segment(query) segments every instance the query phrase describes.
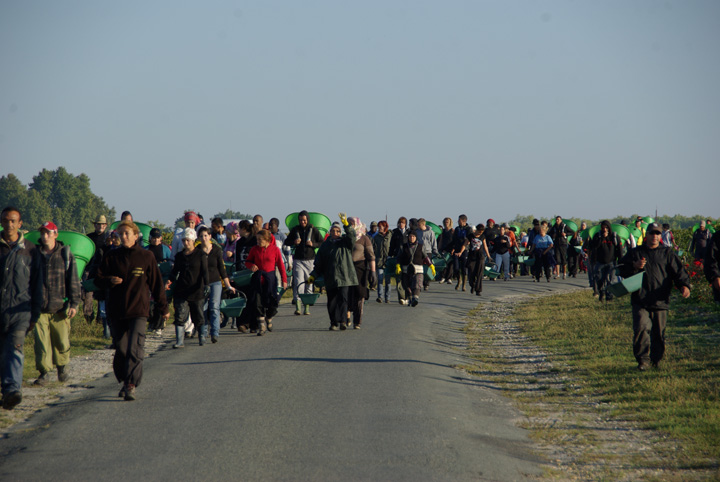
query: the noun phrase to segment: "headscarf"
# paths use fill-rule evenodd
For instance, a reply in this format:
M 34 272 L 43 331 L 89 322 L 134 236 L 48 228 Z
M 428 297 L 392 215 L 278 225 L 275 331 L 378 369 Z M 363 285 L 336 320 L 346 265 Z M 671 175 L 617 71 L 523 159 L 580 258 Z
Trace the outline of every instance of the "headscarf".
M 350 217 L 349 219 L 354 228 L 356 237 L 355 242 L 359 241 L 363 235 L 365 235 L 367 231 L 366 225 L 363 224 L 361 220 L 357 217 Z

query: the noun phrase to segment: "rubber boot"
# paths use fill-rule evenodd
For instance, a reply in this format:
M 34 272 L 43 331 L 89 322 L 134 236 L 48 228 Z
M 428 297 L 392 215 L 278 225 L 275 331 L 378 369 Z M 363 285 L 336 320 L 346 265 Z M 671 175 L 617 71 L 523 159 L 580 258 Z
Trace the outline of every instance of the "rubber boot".
M 199 345 L 199 346 L 203 346 L 204 345 L 207 338 L 208 330 L 208 324 L 203 324 L 198 333 Z
M 183 348 L 184 346 L 184 337 L 185 335 L 184 326 L 180 325 L 175 325 L 176 338 L 176 342 L 173 346 L 173 348 Z
M 301 302 L 300 300 L 296 300 L 292 302 L 295 307 L 294 315 L 298 316 L 301 315 L 300 306 Z
M 303 315 L 310 315 L 309 305 L 304 305 L 303 308 Z
M 62 382 L 66 382 L 68 379 L 68 374 L 65 366 L 57 366 L 57 376 L 59 381 Z

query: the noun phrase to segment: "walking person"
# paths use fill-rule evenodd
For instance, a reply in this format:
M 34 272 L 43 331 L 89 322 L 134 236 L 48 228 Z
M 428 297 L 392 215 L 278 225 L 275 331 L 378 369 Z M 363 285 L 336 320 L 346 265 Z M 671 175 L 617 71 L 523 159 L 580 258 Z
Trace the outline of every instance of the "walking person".
M 591 253 L 594 269 L 595 287 L 599 297 L 599 302 L 605 300 L 609 301 L 613 299 L 613 295 L 607 291 L 607 287 L 613 282 L 616 264 L 620 258 L 621 248 L 620 240 L 616 233 L 612 232 L 610 222 L 604 219 L 601 223 L 600 232 L 596 233 L 591 242 Z
M 693 254 L 695 260 L 704 260 L 707 246 L 709 241 L 710 241 L 711 235 L 710 231 L 706 228 L 706 221 L 701 221 L 699 224 L 699 228 L 693 233 L 689 251 Z
M 353 262 L 355 269 L 358 282 L 350 291 L 349 306 L 349 310 L 352 314 L 354 329 L 360 329 L 362 323 L 365 300 L 369 299 L 369 287 L 373 287 L 377 284 L 376 267 L 376 261 L 371 239 L 366 235 L 366 228 L 359 218 L 351 216 L 348 220 L 350 225 L 355 230 L 355 244 L 353 247 Z
M 378 231 L 372 239 L 373 247 L 375 258 L 377 286 L 378 295 L 376 301 L 380 303 L 384 302 L 389 304 L 389 280 L 393 273 L 386 273 L 386 265 L 389 255 L 390 241 L 389 226 L 386 221 L 382 220 L 378 224 Z
M 299 296 L 301 289 L 303 294 L 309 294 L 313 293 L 313 285 L 307 282 L 314 265 L 315 255 L 316 250 L 322 245 L 323 238 L 319 230 L 309 223 L 309 215 L 307 211 L 303 210 L 298 213 L 298 225 L 292 228 L 285 241 L 285 246 L 293 249 L 292 283 L 293 291 L 292 303 L 295 308 L 294 315 L 301 315 L 301 302 Z M 302 314 L 309 315 L 310 313 L 308 304 L 302 307 Z
M 451 217 L 445 217 L 443 220 L 443 229 L 438 242 L 438 246 L 440 253 L 450 255 L 453 247 L 453 223 Z M 447 283 L 451 283 L 453 278 L 454 266 L 454 262 L 448 262 L 446 267 L 440 277 L 439 282 L 441 284 L 447 281 Z
M 251 279 L 251 293 L 248 299 L 248 309 L 257 319 L 258 326 L 257 331 L 258 336 L 264 335 L 266 331 L 273 331 L 272 319 L 276 315 L 279 302 L 279 297 L 277 289 L 278 284 L 276 276 L 276 269 L 280 271 L 282 289 L 287 287 L 287 276 L 280 249 L 275 243 L 271 232 L 263 229 L 258 232 L 256 237 L 258 244 L 251 249 L 245 263 L 247 268 L 254 273 Z
M 670 297 L 673 285 L 679 289 L 682 296 L 687 299 L 690 295 L 690 279 L 680 259 L 672 248 L 664 247 L 661 242 L 662 228 L 658 223 L 651 223 L 647 227 L 642 245 L 629 251 L 622 259 L 620 266 L 621 275 L 626 278 L 641 272 L 645 272 L 640 290 L 632 293 L 631 298 L 633 325 L 633 352 L 640 371 L 645 371 L 651 364 L 655 369 L 659 367 L 665 351 L 665 333 Z
M 704 264 L 704 273 L 708 282 L 710 283 L 714 297 L 715 303 L 720 303 L 720 229 L 713 234 L 706 250 Z
M 553 240 L 554 250 L 554 255 L 556 263 L 554 270 L 554 278 L 557 279 L 562 273 L 562 279 L 566 278 L 567 251 L 568 247 L 568 236 L 572 234 L 572 230 L 563 222 L 563 218 L 560 216 L 556 216 L 555 223 L 548 232 Z
M 34 383 L 43 387 L 49 380 L 49 373 L 56 365 L 58 382 L 66 382 L 68 378 L 67 366 L 70 360 L 70 342 L 71 320 L 76 314 L 81 298 L 81 289 L 75 259 L 69 247 L 57 240 L 58 228 L 53 222 L 47 221 L 39 229 L 40 235 L 39 250 L 42 256 L 43 304 L 41 314 L 33 330 L 36 368 L 40 374 Z
M 116 379 L 124 385 L 118 395 L 129 401 L 135 400 L 135 391 L 142 381 L 145 337 L 151 295 L 158 307 L 164 320 L 170 318 L 161 274 L 153 254 L 139 246 L 140 233 L 136 224 L 130 221 L 122 221 L 117 228 L 122 247 L 109 251 L 103 258 L 96 280 L 97 285 L 108 290 L 107 308 L 109 317 L 112 321 L 114 342 L 116 349 L 113 361 L 113 368 Z
M 417 306 L 422 288 L 424 273 L 423 264 L 431 265 L 429 258 L 424 254 L 422 249 L 418 242 L 416 230 L 409 230 L 406 243 L 403 247 L 398 257 L 397 265 L 402 274 L 402 282 L 407 298 L 405 304 L 409 301 L 412 307 Z
M 481 296 L 482 290 L 482 283 L 484 275 L 485 263 L 490 256 L 488 246 L 484 235 L 485 227 L 483 224 L 478 224 L 471 237 L 466 240 L 466 250 L 468 251 L 467 268 L 471 294 L 474 293 L 478 296 Z
M 461 286 L 463 292 L 465 289 L 467 273 L 466 264 L 467 260 L 466 241 L 470 232 L 467 222 L 467 217 L 465 214 L 461 214 L 458 219 L 458 224 L 453 233 L 453 246 L 451 253 L 453 257 L 454 269 L 455 272 L 458 276 L 458 281 L 455 287 L 457 291 Z
M 494 248 L 495 258 L 495 270 L 500 273 L 502 267 L 505 282 L 510 279 L 510 252 L 511 242 L 506 232 L 507 228 L 507 224 L 503 223 L 499 228 L 499 232 L 495 237 L 492 242 Z
M 24 355 L 24 343 L 26 334 L 33 329 L 40 316 L 43 302 L 43 292 L 41 256 L 34 244 L 26 240 L 20 230 L 22 226 L 21 214 L 18 208 L 7 205 L 0 214 L 0 223 L 3 229 L 0 233 L 0 376 L 2 396 L 2 409 L 13 410 L 22 400 L 22 390 Z
M 87 265 L 83 275 L 83 281 L 95 278 L 97 270 L 102 259 L 105 248 L 106 241 L 109 234 L 106 230 L 108 225 L 105 215 L 100 215 L 95 219 L 94 226 L 95 231 L 86 235 L 95 243 L 95 251 L 93 256 Z M 104 299 L 102 291 L 97 292 L 89 291 L 83 291 L 83 314 L 87 322 L 90 323 L 95 319 L 94 310 L 94 300 L 98 300 L 97 316 L 97 320 L 100 321 L 105 317 L 105 312 Z
M 199 238 L 201 242 L 200 247 L 207 257 L 208 283 L 208 294 L 203 309 L 205 316 L 206 322 L 203 326 L 201 338 L 207 339 L 208 331 L 213 344 L 218 342 L 221 322 L 220 307 L 223 289 L 223 283 L 228 291 L 235 294 L 235 289 L 231 284 L 227 274 L 223 258 L 223 249 L 213 240 L 211 230 L 206 226 L 202 226 L 198 231 Z
M 389 252 L 389 256 L 396 259 L 407 240 L 407 221 L 406 217 L 402 216 L 397 220 L 397 227 L 392 231 Z M 404 292 L 401 280 L 396 280 L 396 287 L 398 295 L 398 302 L 402 303 L 405 299 L 406 295 Z M 392 276 L 387 276 L 386 272 L 385 284 L 386 282 L 386 291 L 389 290 L 390 283 Z
M 428 259 L 432 260 L 432 258 L 439 255 L 436 236 L 432 229 L 428 227 L 424 218 L 420 218 L 418 221 L 417 235 L 419 244 L 422 248 L 424 254 Z M 427 290 L 429 286 L 429 278 L 423 278 L 423 289 Z
M 195 229 L 191 227 L 186 227 L 182 236 L 183 250 L 175 255 L 175 260 L 168 284 L 168 288 L 173 287 L 173 303 L 175 311 L 175 317 L 174 321 L 176 336 L 176 342 L 172 348 L 183 348 L 187 321 L 191 317 L 199 335 L 199 345 L 203 346 L 205 342 L 204 332 L 203 328 L 205 321 L 203 306 L 206 295 L 206 288 L 209 282 L 208 263 L 206 254 L 202 250 L 196 248 L 195 243 L 197 236 Z
M 540 279 L 544 272 L 547 282 L 549 282 L 554 264 L 553 242 L 551 237 L 547 233 L 547 223 L 540 223 L 540 233 L 533 237 L 532 253 L 535 259 L 534 272 L 535 281 L 540 283 Z
M 168 266 L 172 266 L 170 247 L 162 242 L 162 231 L 158 228 L 151 228 L 149 235 L 149 243 L 145 248 L 154 255 L 155 259 L 159 266 L 163 263 L 169 263 Z M 158 309 L 157 304 L 151 302 L 151 309 L 148 321 L 148 331 L 157 336 L 161 336 L 165 327 L 165 322 L 162 318 L 162 314 Z M 169 274 L 167 271 L 163 274 Z
M 352 253 L 356 238 L 354 228 L 350 226 L 345 215 L 341 213 L 340 218 L 345 231 L 343 236 L 340 223 L 333 223 L 326 239 L 316 254 L 313 271 L 310 276 L 309 280 L 312 284 L 316 277 L 324 277 L 327 294 L 327 308 L 330 320 L 330 331 L 347 330 L 347 319 L 349 307 L 349 292 L 352 286 L 358 285 L 357 276 L 352 258 Z

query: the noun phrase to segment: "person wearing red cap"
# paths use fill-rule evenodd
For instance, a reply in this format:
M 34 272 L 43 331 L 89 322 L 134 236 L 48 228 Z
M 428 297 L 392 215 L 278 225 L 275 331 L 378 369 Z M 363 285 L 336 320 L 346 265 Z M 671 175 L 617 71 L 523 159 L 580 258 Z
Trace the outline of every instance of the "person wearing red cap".
M 42 290 L 40 255 L 34 244 L 24 239 L 23 234 L 19 231 L 22 226 L 21 212 L 16 208 L 10 206 L 3 208 L 0 219 L 3 230 L 0 234 L 0 375 L 2 394 L 2 409 L 11 410 L 22 401 L 21 385 L 23 380 L 24 344 L 26 333 L 32 329 L 40 315 L 43 295 Z
M 49 371 L 56 365 L 58 381 L 63 382 L 68 380 L 67 366 L 70 360 L 70 342 L 71 320 L 76 314 L 81 298 L 80 284 L 75 259 L 69 247 L 57 240 L 58 228 L 53 222 L 47 221 L 39 228 L 40 234 L 39 248 L 42 255 L 43 304 L 40 317 L 33 330 L 36 368 L 41 375 L 35 380 L 36 385 L 44 386 L 49 380 Z

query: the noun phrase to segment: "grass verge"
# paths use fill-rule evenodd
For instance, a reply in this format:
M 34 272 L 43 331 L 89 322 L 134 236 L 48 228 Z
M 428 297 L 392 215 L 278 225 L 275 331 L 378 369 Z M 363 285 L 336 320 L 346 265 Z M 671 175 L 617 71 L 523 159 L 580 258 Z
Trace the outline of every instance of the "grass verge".
M 674 299 L 666 333 L 667 352 L 660 369 L 638 372 L 632 352 L 632 324 L 629 296 L 602 305 L 586 291 L 537 298 L 509 307 L 504 311 L 487 307 L 471 314 L 468 330 L 469 347 L 476 364 L 467 371 L 491 380 L 516 399 L 527 418 L 525 425 L 541 444 L 555 445 L 556 449 L 548 474 L 552 478 L 568 478 L 569 471 L 592 480 L 691 480 L 720 479 L 720 352 L 717 348 L 720 337 L 720 313 L 715 305 L 697 305 Z M 537 347 L 537 352 L 527 352 L 518 346 L 508 347 L 507 339 L 512 336 L 529 346 Z

